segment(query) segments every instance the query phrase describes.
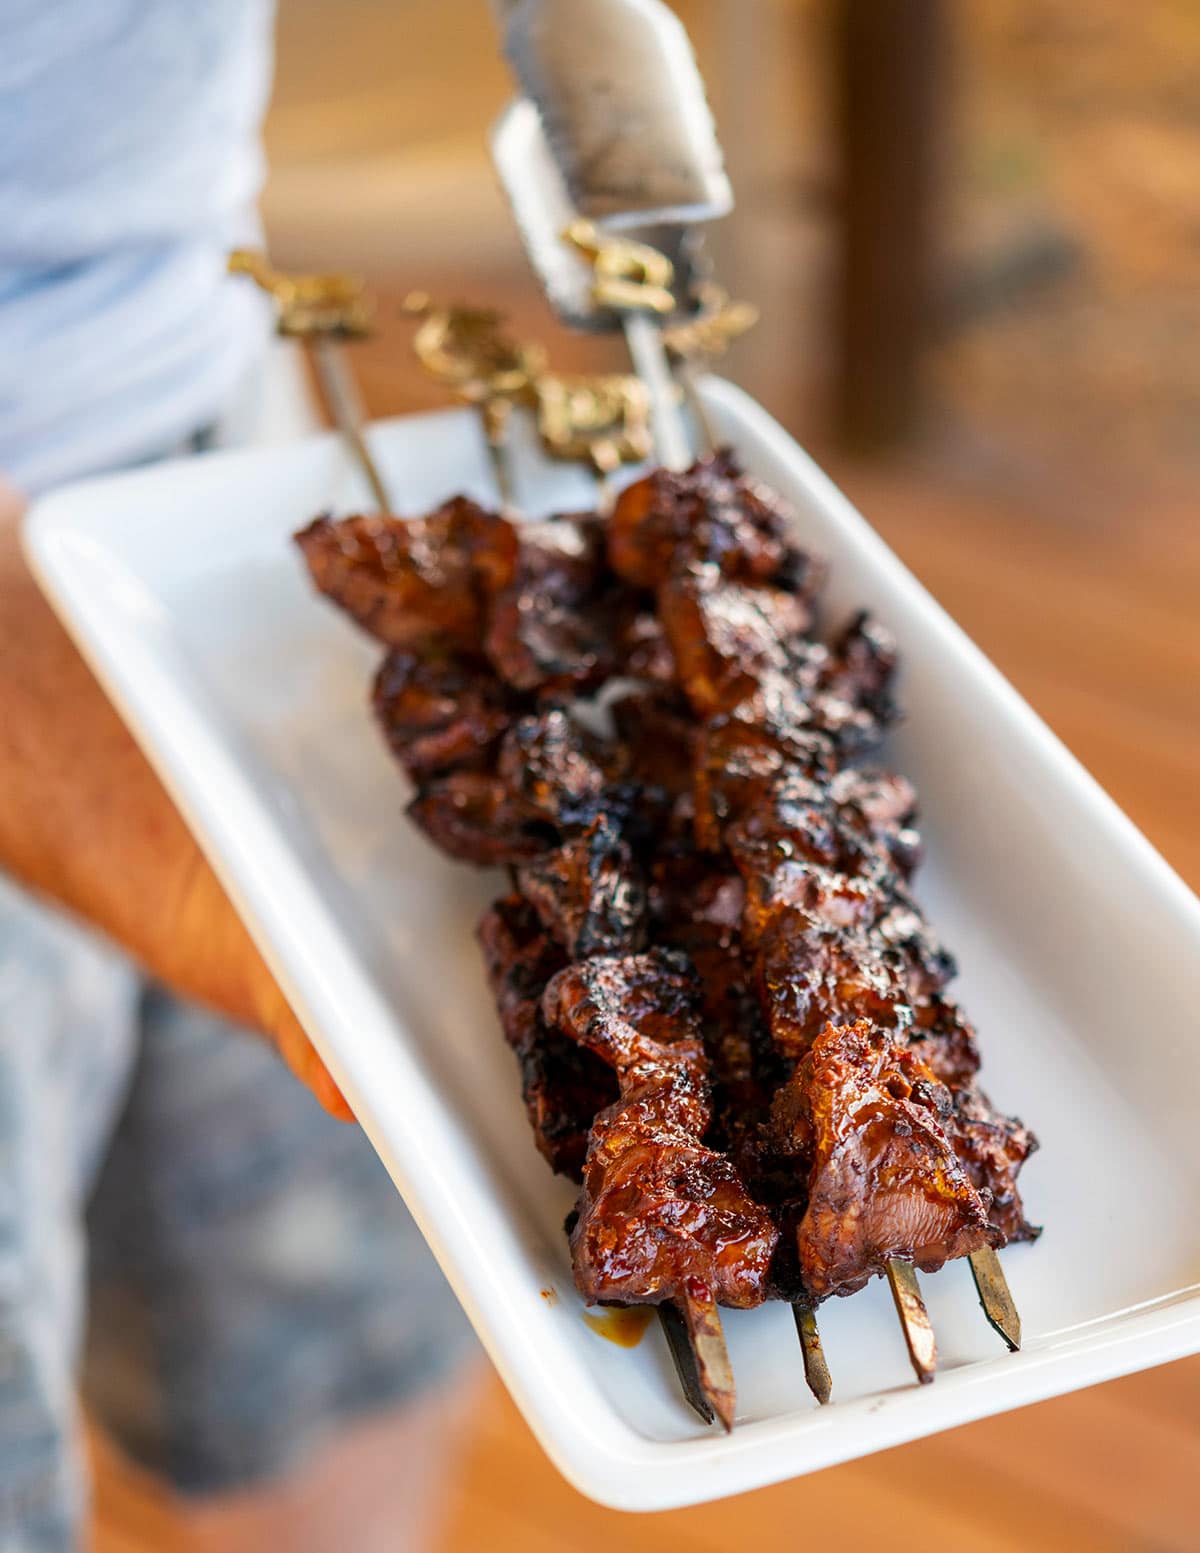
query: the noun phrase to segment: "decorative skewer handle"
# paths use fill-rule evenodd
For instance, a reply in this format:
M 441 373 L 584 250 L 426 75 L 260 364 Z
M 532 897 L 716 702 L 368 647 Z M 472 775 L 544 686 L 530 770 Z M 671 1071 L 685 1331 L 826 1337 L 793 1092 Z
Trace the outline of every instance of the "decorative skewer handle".
M 677 303 L 671 288 L 675 273 L 670 259 L 648 245 L 601 232 L 592 222 L 578 218 L 567 227 L 563 237 L 591 262 L 593 270 L 593 298 L 597 305 L 617 313 L 621 318 L 634 369 L 648 391 L 655 448 L 660 463 L 673 470 L 686 469 L 692 460 L 691 448 L 679 409 L 678 395 L 663 341 L 661 320 L 673 314 Z
M 276 301 L 277 331 L 281 336 L 300 339 L 308 343 L 324 402 L 331 418 L 353 454 L 381 512 L 392 510 L 387 490 L 364 436 L 364 418 L 357 388 L 342 351 L 341 341 L 365 338 L 371 331 L 373 313 L 361 279 L 342 273 L 290 275 L 274 268 L 265 254 L 240 248 L 228 256 L 229 273 L 245 274 Z

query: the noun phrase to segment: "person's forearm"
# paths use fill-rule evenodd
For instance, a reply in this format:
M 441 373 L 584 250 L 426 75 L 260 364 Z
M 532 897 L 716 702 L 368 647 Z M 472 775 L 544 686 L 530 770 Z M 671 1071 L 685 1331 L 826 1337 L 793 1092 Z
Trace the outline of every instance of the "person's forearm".
M 0 868 L 31 889 L 72 911 L 119 943 L 153 973 L 175 989 L 277 1037 L 290 1064 L 317 1089 L 322 1084 L 313 1059 L 270 975 L 179 815 L 38 590 L 20 552 L 18 499 L 0 488 Z

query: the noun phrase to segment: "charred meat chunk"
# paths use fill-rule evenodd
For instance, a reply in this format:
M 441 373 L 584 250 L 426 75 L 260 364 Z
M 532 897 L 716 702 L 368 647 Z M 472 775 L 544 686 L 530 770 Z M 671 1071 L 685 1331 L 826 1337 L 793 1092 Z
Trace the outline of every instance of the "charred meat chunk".
M 485 766 L 513 718 L 509 701 L 504 689 L 478 660 L 459 657 L 419 656 L 393 648 L 385 657 L 375 679 L 372 698 L 376 717 L 395 756 L 413 777 L 419 779 L 454 768 Z
M 560 516 L 518 529 L 518 550 L 512 577 L 493 598 L 484 647 L 499 676 L 520 691 L 582 689 L 601 681 L 614 671 L 617 653 L 610 632 L 610 614 L 600 596 L 605 578 L 603 537 L 596 515 Z
M 709 718 L 727 713 L 765 688 L 802 707 L 806 688 L 814 687 L 828 656 L 825 648 L 807 638 L 812 613 L 801 597 L 778 589 L 750 586 L 730 581 L 711 563 L 675 572 L 659 590 L 659 609 L 681 686 L 698 717 Z
M 909 1041 L 922 1059 L 945 1084 L 956 1091 L 970 1084 L 980 1065 L 980 1058 L 973 1026 L 968 1022 L 956 1002 L 939 994 L 934 995 L 917 1003 L 913 1011 L 913 1023 L 909 1031 Z
M 840 820 L 847 829 L 878 849 L 905 881 L 911 878 L 921 859 L 921 839 L 916 827 L 917 803 L 915 790 L 910 782 L 899 774 L 874 768 L 846 767 L 835 775 L 829 785 L 830 796 L 838 808 Z
M 831 662 L 822 687 L 826 693 L 868 713 L 883 727 L 889 726 L 897 718 L 897 708 L 892 696 L 892 684 L 898 661 L 898 653 L 895 639 L 889 631 L 865 612 L 859 612 L 833 644 Z
M 933 1273 L 948 1260 L 1000 1242 L 1002 1238 L 989 1224 L 990 1191 L 977 1189 L 959 1159 L 954 1140 L 955 1114 L 951 1093 L 906 1045 L 864 1020 L 848 1026 L 826 1028 L 777 1099 L 773 1119 L 779 1146 L 808 1162 L 808 1205 L 796 1237 L 805 1286 L 817 1297 L 853 1293 L 895 1256 Z
M 464 770 L 437 777 L 420 786 L 408 809 L 408 815 L 433 842 L 452 857 L 484 866 L 524 863 L 557 843 L 557 833 L 541 811 L 511 793 L 503 779 L 485 772 Z
M 574 961 L 596 954 L 637 951 L 644 941 L 646 896 L 644 882 L 629 846 L 609 817 L 600 815 L 581 833 L 518 868 L 516 879 L 520 892 L 536 911 L 543 925 Z
M 693 770 L 696 843 L 702 850 L 716 853 L 722 848 L 725 828 L 766 802 L 777 775 L 793 771 L 827 779 L 831 771 L 832 751 L 827 740 L 806 730 L 784 732 L 743 720 L 735 714 L 711 720 L 697 734 Z
M 548 1022 L 601 1057 L 616 1072 L 621 1097 L 595 1118 L 571 1242 L 577 1284 L 588 1301 L 657 1302 L 687 1296 L 698 1290 L 722 1304 L 748 1308 L 762 1302 L 778 1233 L 767 1212 L 749 1197 L 729 1159 L 700 1142 L 710 1120 L 709 1090 L 692 975 L 684 957 L 661 950 L 637 956 L 593 958 L 560 972 L 547 988 L 542 1007 Z
M 650 604 L 619 614 L 616 635 L 616 648 L 620 670 L 624 676 L 658 686 L 674 687 L 676 679 L 675 659 L 661 621 Z
M 462 496 L 451 499 L 425 518 L 408 520 L 382 515 L 358 516 L 337 520 L 321 516 L 295 537 L 315 584 L 368 632 L 390 646 L 420 652 L 432 647 L 477 651 L 481 648 L 487 602 L 512 576 L 517 554 L 517 538 L 510 523 Z
M 610 795 L 609 786 L 617 772 L 612 750 L 561 707 L 554 706 L 519 719 L 508 731 L 500 747 L 498 772 L 515 798 L 550 821 L 561 826 L 588 825 Z
M 612 1070 L 591 1052 L 545 1025 L 539 1004 L 547 982 L 566 962 L 561 948 L 546 933 L 532 908 L 517 895 L 500 900 L 481 920 L 479 934 L 489 980 L 505 1035 L 520 1064 L 523 1100 L 539 1151 L 556 1172 L 580 1180 L 593 1116 L 616 1098 L 617 1086 Z
M 908 1019 L 907 993 L 901 974 L 892 960 L 862 937 L 836 928 L 823 927 L 801 911 L 788 907 L 775 914 L 762 939 L 757 960 L 760 996 L 773 1041 L 783 1055 L 794 1062 L 804 1058 L 826 1024 L 845 1026 L 864 1020 L 894 1028 Z
M 956 1126 L 954 1139 L 957 1152 L 968 1175 L 982 1195 L 990 1194 L 989 1223 L 1008 1242 L 1034 1240 L 1041 1233 L 1040 1228 L 1029 1224 L 1015 1180 L 1025 1161 L 1038 1147 L 1038 1139 L 1019 1119 L 1002 1115 L 994 1109 L 984 1093 L 971 1083 L 954 1092 Z
M 657 588 L 683 562 L 713 562 L 729 577 L 752 582 L 767 582 L 784 577 L 791 591 L 814 594 L 819 583 L 819 569 L 799 549 L 794 540 L 794 519 L 788 508 L 764 486 L 743 476 L 732 453 L 723 451 L 697 461 L 689 470 L 680 473 L 658 468 L 625 489 L 616 502 L 609 529 L 609 556 L 614 571 L 626 582 L 643 589 Z
M 655 788 L 674 799 L 691 791 L 696 739 L 695 727 L 686 706 L 676 695 L 658 690 L 634 690 L 612 702 L 611 712 L 619 741 L 627 753 L 627 774 L 632 781 Z

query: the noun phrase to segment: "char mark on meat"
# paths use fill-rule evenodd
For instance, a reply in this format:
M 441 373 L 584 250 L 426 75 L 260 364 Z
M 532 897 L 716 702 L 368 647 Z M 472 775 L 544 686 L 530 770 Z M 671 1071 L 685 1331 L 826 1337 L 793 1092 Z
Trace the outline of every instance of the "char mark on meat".
M 562 707 L 554 706 L 521 718 L 506 733 L 500 748 L 498 771 L 513 796 L 554 824 L 564 827 L 590 824 L 600 810 L 613 805 L 613 785 L 619 773 L 616 751 L 588 731 Z
M 516 879 L 519 890 L 536 911 L 543 924 L 572 960 L 598 954 L 634 952 L 642 947 L 645 935 L 646 894 L 644 881 L 627 842 L 609 816 L 599 815 L 586 829 L 517 869 Z
M 541 999 L 548 980 L 565 965 L 565 954 L 543 928 L 531 906 L 516 895 L 501 900 L 485 914 L 478 928 L 486 969 L 505 1036 L 519 1061 L 525 1108 L 539 1151 L 556 1172 L 580 1181 L 593 1117 L 616 1099 L 617 1087 L 613 1071 L 590 1051 L 547 1026 L 541 1014 Z
M 955 1146 L 967 1174 L 983 1195 L 990 1193 L 989 1223 L 1007 1242 L 1032 1241 L 1042 1232 L 1026 1218 L 1016 1178 L 1025 1161 L 1038 1147 L 1038 1138 L 1017 1118 L 1005 1116 L 994 1109 L 984 1093 L 972 1083 L 954 1091 L 955 1121 Z

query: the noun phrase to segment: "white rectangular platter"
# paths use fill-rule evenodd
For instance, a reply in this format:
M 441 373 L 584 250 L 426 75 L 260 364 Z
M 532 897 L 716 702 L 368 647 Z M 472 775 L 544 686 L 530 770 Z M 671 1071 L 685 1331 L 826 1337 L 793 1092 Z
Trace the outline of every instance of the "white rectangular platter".
M 711 412 L 747 465 L 794 502 L 804 538 L 831 561 L 830 619 L 865 604 L 896 632 L 905 658 L 901 694 L 909 714 L 887 757 L 920 788 L 928 858 L 918 892 L 964 968 L 956 989 L 981 1033 L 985 1085 L 1000 1108 L 1022 1113 L 1043 1139 L 1022 1183 L 1042 1240 L 1002 1254 L 1024 1321 L 1025 1349 L 1011 1357 L 984 1322 L 965 1263 L 923 1280 L 942 1355 L 935 1386 L 916 1386 L 882 1285 L 821 1308 L 835 1402 L 819 1410 L 806 1391 L 790 1313 L 782 1306 L 726 1315 L 740 1411 L 732 1436 L 705 1429 L 682 1402 L 657 1328 L 634 1350 L 618 1349 L 584 1325 L 561 1225 L 574 1193 L 535 1153 L 473 941 L 474 922 L 500 880 L 441 858 L 403 819 L 404 786 L 367 714 L 367 686 L 379 650 L 312 593 L 289 535 L 321 509 L 348 511 L 365 498 L 339 441 L 328 436 L 268 450 L 210 456 L 66 488 L 41 503 L 28 520 L 27 553 L 62 617 L 186 815 L 414 1214 L 512 1394 L 555 1463 L 582 1491 L 616 1508 L 659 1509 L 737 1493 L 1200 1349 L 1200 904 L 809 459 L 761 410 L 728 384 L 707 387 Z M 456 491 L 491 497 L 486 457 L 474 418 L 457 412 L 378 424 L 370 434 L 401 511 L 415 514 Z M 589 505 L 590 484 L 581 471 L 547 464 L 524 442 L 518 447 L 520 497 L 532 515 Z

